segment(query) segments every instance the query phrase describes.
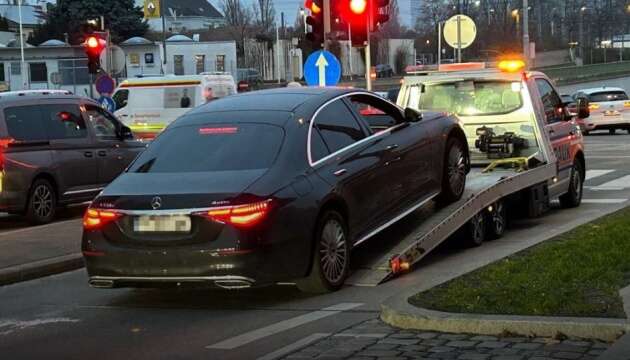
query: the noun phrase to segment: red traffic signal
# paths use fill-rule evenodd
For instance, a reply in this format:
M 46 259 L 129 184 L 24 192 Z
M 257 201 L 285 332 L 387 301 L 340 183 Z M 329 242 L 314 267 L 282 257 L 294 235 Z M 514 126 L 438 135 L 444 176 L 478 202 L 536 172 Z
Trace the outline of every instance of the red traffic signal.
M 107 44 L 104 40 L 99 37 L 94 35 L 89 35 L 91 36 L 87 37 L 84 43 L 86 54 L 88 58 L 88 69 L 90 74 L 96 74 L 100 68 L 100 57 L 102 52 L 106 48 Z
M 355 15 L 361 15 L 365 13 L 367 8 L 367 0 L 350 0 L 350 4 L 349 4 L 351 12 Z
M 312 43 L 315 48 L 321 48 L 325 40 L 324 28 L 323 7 L 323 0 L 306 0 L 305 5 L 306 8 L 310 9 L 311 15 L 306 18 L 306 23 L 311 26 L 311 30 L 307 33 L 306 38 L 308 40 Z

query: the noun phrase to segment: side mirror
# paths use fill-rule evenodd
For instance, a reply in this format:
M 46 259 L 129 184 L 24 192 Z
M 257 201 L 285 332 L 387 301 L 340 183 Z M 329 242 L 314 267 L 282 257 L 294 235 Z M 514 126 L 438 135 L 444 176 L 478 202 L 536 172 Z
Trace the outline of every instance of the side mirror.
M 134 138 L 134 136 L 130 128 L 124 125 L 122 125 L 119 130 L 119 137 L 121 140 L 132 139 Z
M 418 122 L 422 120 L 422 113 L 412 108 L 407 107 L 406 109 L 405 107 L 404 113 L 405 121 L 410 122 Z
M 583 119 L 590 117 L 590 110 L 589 106 L 590 106 L 589 102 L 587 98 L 586 98 L 581 97 L 576 100 L 577 104 L 577 114 L 578 118 Z

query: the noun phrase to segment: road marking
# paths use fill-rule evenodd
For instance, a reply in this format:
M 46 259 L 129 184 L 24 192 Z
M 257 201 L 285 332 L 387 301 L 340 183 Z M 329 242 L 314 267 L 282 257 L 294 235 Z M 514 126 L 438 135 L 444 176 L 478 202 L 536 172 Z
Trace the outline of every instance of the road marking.
M 326 337 L 332 335 L 328 333 L 315 333 L 294 343 L 279 349 L 262 357 L 257 358 L 257 360 L 275 360 L 279 358 L 283 357 L 298 350 L 311 344 L 314 342 Z
M 582 202 L 586 204 L 618 204 L 623 203 L 628 201 L 630 199 L 583 199 Z
M 587 170 L 586 173 L 585 177 L 585 181 L 587 181 L 613 172 L 616 170 Z
M 255 330 L 233 337 L 212 345 L 206 346 L 207 349 L 216 349 L 231 350 L 266 337 L 318 320 L 349 310 L 362 306 L 364 303 L 342 303 L 292 318 Z
M 630 187 L 630 175 L 628 175 L 605 183 L 598 186 L 590 187 L 590 189 L 595 190 L 622 190 L 627 188 Z

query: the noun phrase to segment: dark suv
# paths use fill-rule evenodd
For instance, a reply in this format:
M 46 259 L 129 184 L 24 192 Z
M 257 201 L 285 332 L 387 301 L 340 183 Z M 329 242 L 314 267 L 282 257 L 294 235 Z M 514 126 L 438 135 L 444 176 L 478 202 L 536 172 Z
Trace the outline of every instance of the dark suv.
M 145 146 L 142 142 L 135 140 L 130 130 L 93 100 L 76 96 L 64 91 L 24 91 L 0 93 L 0 211 L 25 215 L 28 221 L 35 224 L 49 223 L 54 217 L 57 206 L 88 201 L 100 192 L 102 188 L 120 174 Z

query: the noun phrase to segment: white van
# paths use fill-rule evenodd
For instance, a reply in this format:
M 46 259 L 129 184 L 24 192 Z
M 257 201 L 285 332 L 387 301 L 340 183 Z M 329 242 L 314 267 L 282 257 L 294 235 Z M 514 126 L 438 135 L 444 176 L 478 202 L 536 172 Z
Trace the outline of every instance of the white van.
M 185 76 L 173 76 L 132 78 L 123 81 L 112 95 L 116 105 L 115 115 L 126 125 L 131 128 L 135 135 L 141 138 L 150 139 L 154 137 L 170 123 L 191 109 L 214 99 L 236 94 L 236 85 L 232 75 L 223 73 L 204 73 L 199 75 Z

